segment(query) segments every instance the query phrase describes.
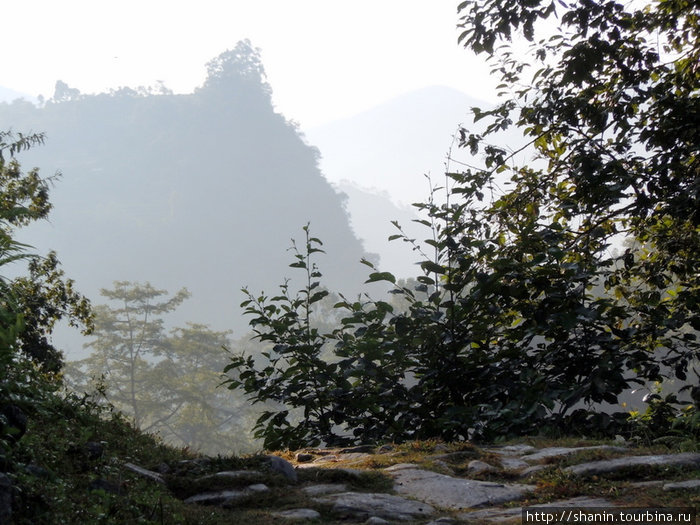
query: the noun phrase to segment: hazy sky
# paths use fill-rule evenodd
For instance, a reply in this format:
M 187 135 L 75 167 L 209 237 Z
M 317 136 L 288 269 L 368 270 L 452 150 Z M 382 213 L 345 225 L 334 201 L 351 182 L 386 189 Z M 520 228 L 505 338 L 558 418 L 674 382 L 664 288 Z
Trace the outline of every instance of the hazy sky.
M 176 92 L 189 92 L 204 80 L 206 62 L 246 37 L 260 50 L 278 110 L 307 128 L 359 112 L 402 93 L 430 85 L 447 85 L 483 100 L 494 100 L 494 82 L 488 78 L 488 65 L 457 45 L 457 0 L 179 0 L 29 0 L 4 3 L 2 12 L 0 85 L 29 94 L 51 96 L 57 79 L 87 94 L 124 86 L 154 85 L 159 80 Z

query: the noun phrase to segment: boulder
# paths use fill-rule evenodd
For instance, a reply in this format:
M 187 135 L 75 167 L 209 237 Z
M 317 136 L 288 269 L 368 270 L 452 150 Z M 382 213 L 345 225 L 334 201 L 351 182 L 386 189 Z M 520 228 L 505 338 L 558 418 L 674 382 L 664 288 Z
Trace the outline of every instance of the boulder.
M 278 456 L 272 455 L 267 456 L 271 470 L 278 473 L 283 475 L 288 481 L 295 483 L 299 480 L 296 472 L 294 468 L 291 463 L 282 458 Z

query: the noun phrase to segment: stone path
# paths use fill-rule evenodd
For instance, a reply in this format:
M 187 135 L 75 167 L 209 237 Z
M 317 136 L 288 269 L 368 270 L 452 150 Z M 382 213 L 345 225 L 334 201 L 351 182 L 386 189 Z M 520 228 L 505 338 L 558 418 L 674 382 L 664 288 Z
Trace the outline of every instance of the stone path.
M 429 463 L 398 463 L 401 453 L 386 445 L 373 454 L 373 448 L 364 447 L 336 450 L 312 450 L 296 453 L 294 464 L 278 456 L 267 456 L 267 470 L 286 480 L 289 490 L 315 508 L 270 509 L 270 515 L 287 520 L 303 522 L 324 522 L 321 512 L 332 515 L 334 520 L 351 521 L 377 524 L 407 521 L 429 525 L 443 525 L 460 523 L 518 521 L 523 508 L 512 504 L 533 495 L 537 488 L 534 484 L 468 479 L 472 475 L 497 476 L 503 472 L 505 479 L 526 478 L 538 469 L 547 468 L 545 464 L 563 458 L 570 460 L 572 454 L 588 451 L 635 454 L 633 450 L 622 447 L 604 446 L 536 448 L 526 445 L 450 451 L 438 444 L 435 454 L 422 457 Z M 215 480 L 219 489 L 190 494 L 184 501 L 191 504 L 212 505 L 235 509 L 240 503 L 272 489 L 260 479 L 266 474 L 258 470 L 235 470 L 208 473 L 197 478 L 198 482 Z M 658 455 L 632 455 L 570 465 L 561 471 L 571 476 L 594 476 L 632 467 L 681 466 L 700 469 L 700 454 L 696 453 Z M 395 457 L 396 463 L 385 468 L 373 469 L 393 479 L 393 493 L 363 491 L 357 482 L 309 482 L 307 475 L 300 480 L 300 474 L 332 470 L 358 481 L 368 469 L 366 461 L 375 467 L 380 458 L 385 464 L 394 462 Z M 636 484 L 638 488 L 660 487 L 664 490 L 688 491 L 700 489 L 700 479 L 676 481 L 647 481 Z M 614 504 L 607 499 L 578 497 L 560 500 L 538 506 L 606 507 Z M 128 463 L 126 468 L 156 483 L 167 483 L 166 476 Z M 431 464 L 451 475 L 426 469 Z M 232 483 L 230 487 L 220 488 L 228 482 Z

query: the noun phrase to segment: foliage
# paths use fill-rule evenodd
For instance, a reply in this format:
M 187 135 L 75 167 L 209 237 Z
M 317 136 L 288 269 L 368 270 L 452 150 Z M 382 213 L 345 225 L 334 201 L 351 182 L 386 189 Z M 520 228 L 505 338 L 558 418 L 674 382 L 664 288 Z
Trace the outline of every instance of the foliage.
M 244 302 L 259 337 L 273 346 L 261 371 L 253 358 L 236 357 L 226 370 L 239 374 L 228 386 L 243 389 L 255 400 L 271 399 L 306 412 L 292 435 L 284 406 L 257 423 L 258 433 L 274 444 L 349 438 L 362 442 L 390 438 L 495 439 L 540 432 L 614 435 L 627 427 L 626 413 L 608 414 L 597 409 L 602 403 L 617 404 L 618 396 L 632 386 L 671 379 L 683 380 L 697 407 L 697 378 L 700 275 L 700 162 L 698 155 L 700 24 L 692 3 L 661 1 L 642 9 L 615 3 L 487 0 L 460 3 L 464 32 L 459 39 L 475 52 L 488 54 L 505 100 L 492 110 L 473 108 L 481 133 L 461 129 L 459 141 L 475 158 L 463 171 L 446 173 L 445 198 L 418 205 L 431 232 L 417 286 L 398 286 L 393 275 L 373 268 L 367 282 L 386 282 L 401 299 L 403 310 L 395 312 L 389 301 L 339 301 L 346 314 L 333 334 L 318 334 L 308 324 L 309 299 L 320 283 L 309 280 L 298 296 L 261 297 Z M 527 144 L 515 153 L 489 143 L 511 125 L 520 129 Z M 520 58 L 509 43 L 516 31 L 533 44 L 529 56 Z M 561 24 L 551 37 L 539 40 L 539 21 L 557 15 Z M 296 254 L 311 276 L 320 276 L 307 258 L 318 250 L 307 242 L 306 254 Z M 320 348 L 332 338 L 338 340 L 332 360 L 319 360 Z M 622 254 L 613 250 L 625 238 L 632 241 Z M 525 152 L 534 156 L 526 166 L 515 161 Z M 652 417 L 662 416 L 661 406 L 651 405 Z M 400 233 L 391 237 L 422 245 Z
M 100 294 L 120 305 L 116 307 L 101 305 L 95 308 L 95 321 L 94 340 L 85 345 L 93 350 L 92 355 L 78 364 L 85 365 L 94 377 L 104 376 L 110 392 L 109 399 L 117 408 L 132 416 L 136 427 L 146 430 L 157 423 L 146 415 L 153 415 L 153 405 L 159 402 L 152 398 L 153 390 L 146 378 L 152 367 L 150 360 L 163 354 L 165 346 L 163 320 L 160 316 L 173 310 L 190 295 L 184 288 L 172 297 L 159 301 L 168 292 L 156 289 L 148 283 L 142 285 L 125 281 L 116 281 L 112 290 L 102 289 Z
M 170 297 L 165 290 L 156 289 L 150 284 L 116 281 L 112 290 L 102 289 L 102 295 L 117 305 L 99 305 L 95 307 L 95 328 L 92 340 L 85 345 L 93 350 L 88 358 L 68 364 L 66 378 L 74 391 L 92 391 L 95 381 L 104 383 L 103 393 L 108 402 L 133 420 L 135 426 L 145 432 L 158 433 L 168 443 L 210 453 L 249 448 L 250 444 L 240 430 L 249 412 L 227 392 L 216 388 L 220 381 L 220 370 L 225 366 L 227 355 L 224 349 L 230 346 L 229 332 L 214 332 L 205 325 L 191 324 L 166 331 L 165 316 L 176 309 L 190 294 L 185 288 Z
M 648 394 L 644 400 L 647 405 L 645 412 L 635 411 L 630 412 L 630 421 L 632 425 L 631 433 L 633 438 L 641 441 L 646 444 L 663 442 L 667 444 L 689 442 L 694 442 L 696 447 L 700 437 L 700 415 L 697 404 L 684 404 L 680 402 L 676 394 L 672 393 L 663 396 L 661 388 L 658 384 L 655 391 Z
M 295 260 L 290 266 L 306 273 L 306 285 L 293 297 L 289 290 L 289 280 L 280 286 L 280 294 L 271 298 L 264 295 L 256 296 L 244 288 L 247 298 L 241 305 L 246 314 L 254 316 L 250 322 L 256 340 L 272 343 L 272 348 L 261 353 L 266 362 L 259 371 L 252 355 L 234 355 L 223 373 L 241 369 L 236 377 L 224 380 L 230 389 L 242 388 L 247 394 L 252 394 L 255 402 L 271 401 L 284 404 L 293 409 L 303 408 L 303 416 L 296 417 L 287 410 L 265 410 L 258 419 L 254 428 L 254 437 L 264 437 L 264 446 L 270 449 L 339 442 L 333 432 L 333 427 L 339 415 L 333 412 L 335 384 L 339 379 L 337 365 L 321 358 L 329 338 L 312 325 L 312 307 L 329 294 L 319 286 L 321 274 L 312 260 L 313 253 L 323 253 L 321 240 L 311 236 L 308 224 L 305 228 L 305 248 L 302 253 L 293 245 Z
M 74 281 L 65 277 L 55 252 L 51 251 L 45 258 L 35 258 L 29 261 L 28 268 L 29 276 L 16 278 L 13 283 L 13 291 L 21 307 L 25 326 L 19 337 L 20 349 L 27 356 L 36 362 L 41 363 L 47 371 L 58 372 L 63 365 L 63 354 L 49 342 L 49 336 L 56 324 L 64 318 L 68 319 L 69 326 L 81 328 L 84 335 L 89 335 L 93 327 L 93 314 L 89 300 L 75 290 Z
M 65 277 L 55 252 L 50 252 L 44 259 L 26 253 L 28 247 L 14 240 L 13 235 L 16 228 L 47 217 L 52 207 L 48 197 L 50 184 L 55 178 L 43 179 L 36 168 L 24 173 L 14 155 L 44 141 L 42 134 L 28 135 L 0 132 L 0 253 L 0 264 L 5 265 L 23 259 L 28 261 L 28 276 L 2 281 L 2 295 L 12 302 L 14 310 L 21 315 L 23 329 L 8 337 L 16 343 L 15 352 L 21 352 L 50 371 L 56 372 L 60 370 L 63 360 L 61 353 L 49 342 L 48 337 L 56 323 L 67 317 L 72 327 L 83 327 L 84 334 L 90 331 L 92 320 L 89 301 L 75 290 L 73 281 Z M 9 154 L 9 160 L 5 160 L 5 152 Z

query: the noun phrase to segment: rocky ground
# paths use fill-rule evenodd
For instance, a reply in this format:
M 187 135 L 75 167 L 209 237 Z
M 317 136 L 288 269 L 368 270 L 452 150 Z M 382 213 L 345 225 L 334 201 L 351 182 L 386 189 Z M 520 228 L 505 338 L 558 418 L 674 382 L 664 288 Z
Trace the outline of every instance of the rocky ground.
M 700 503 L 700 452 L 655 453 L 654 449 L 630 447 L 623 442 L 616 444 L 593 444 L 578 442 L 569 446 L 544 446 L 534 442 L 501 446 L 477 447 L 467 443 L 448 444 L 429 442 L 342 449 L 311 449 L 274 455 L 259 455 L 246 458 L 200 458 L 146 468 L 128 462 L 125 466 L 132 474 L 167 488 L 187 504 L 209 507 L 231 523 L 405 523 L 426 524 L 520 522 L 522 508 L 535 506 L 578 507 L 698 507 Z

